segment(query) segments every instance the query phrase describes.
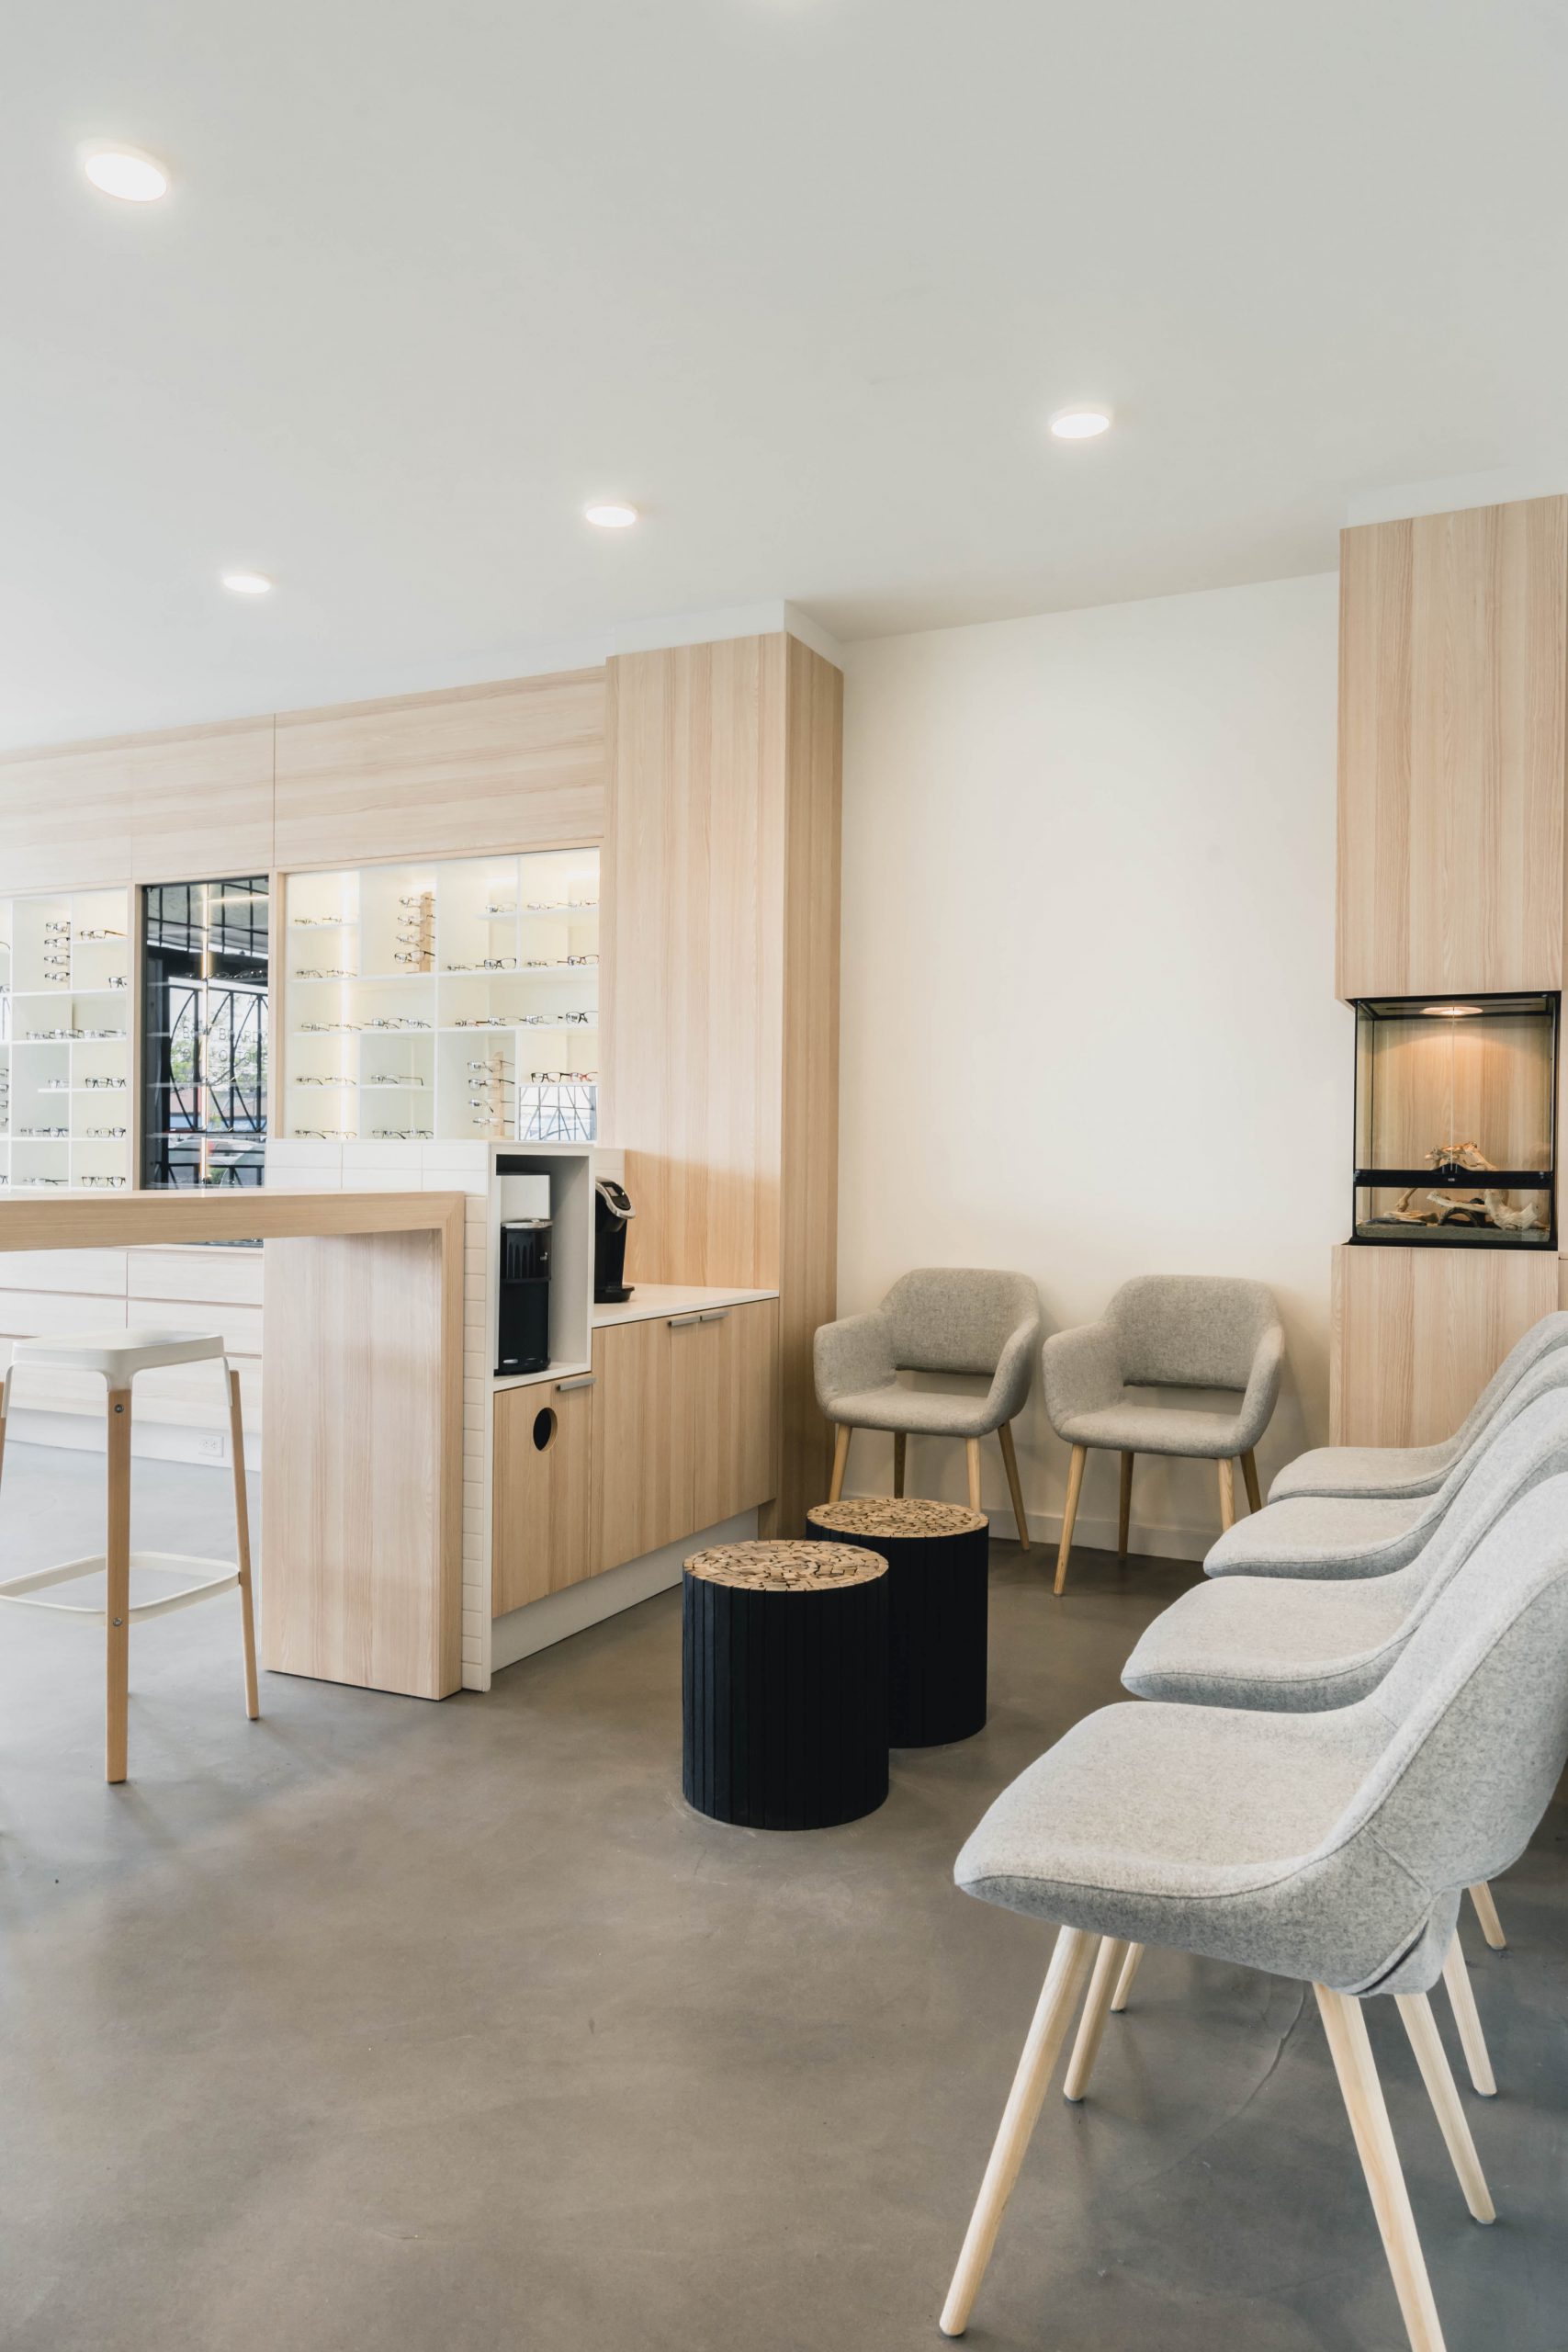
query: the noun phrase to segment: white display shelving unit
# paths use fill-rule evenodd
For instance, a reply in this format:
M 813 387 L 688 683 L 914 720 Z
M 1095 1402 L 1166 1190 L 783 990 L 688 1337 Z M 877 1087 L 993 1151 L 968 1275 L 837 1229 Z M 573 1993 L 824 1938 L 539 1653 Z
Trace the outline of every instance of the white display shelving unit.
M 122 889 L 0 899 L 0 1184 L 12 1193 L 70 1189 L 115 1190 L 130 1187 L 134 1119 L 129 894 Z
M 541 1112 L 548 1134 L 559 1136 L 561 1116 L 592 1136 L 599 1065 L 599 853 L 586 848 L 288 876 L 283 954 L 276 959 L 284 988 L 281 1133 L 288 1137 L 326 1141 L 462 1141 L 516 1136 Z

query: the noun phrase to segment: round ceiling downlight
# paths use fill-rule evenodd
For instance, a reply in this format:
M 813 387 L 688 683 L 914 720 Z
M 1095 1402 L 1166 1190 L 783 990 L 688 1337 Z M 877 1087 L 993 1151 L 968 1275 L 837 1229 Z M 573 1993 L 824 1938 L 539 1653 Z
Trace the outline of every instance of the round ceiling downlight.
M 596 527 L 612 530 L 627 528 L 635 525 L 639 518 L 637 507 L 624 501 L 605 500 L 590 503 L 584 509 L 585 519 Z
M 271 579 L 257 572 L 242 571 L 225 572 L 220 575 L 221 584 L 233 594 L 244 596 L 262 596 L 271 593 L 273 585 Z
M 1050 418 L 1050 429 L 1054 436 L 1063 440 L 1077 441 L 1097 437 L 1109 430 L 1112 422 L 1112 412 L 1108 408 L 1096 405 L 1077 405 L 1056 411 Z
M 105 146 L 90 148 L 84 155 L 84 169 L 90 182 L 102 192 L 119 200 L 134 203 L 153 202 L 166 194 L 169 185 L 169 173 L 155 158 L 137 149 Z

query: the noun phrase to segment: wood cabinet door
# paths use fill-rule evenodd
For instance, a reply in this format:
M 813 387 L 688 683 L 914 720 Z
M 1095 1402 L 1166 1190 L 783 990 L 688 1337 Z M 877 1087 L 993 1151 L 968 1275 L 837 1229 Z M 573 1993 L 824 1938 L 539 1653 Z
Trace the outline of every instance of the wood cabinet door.
M 777 1494 L 778 1363 L 777 1303 L 764 1300 L 706 1312 L 692 1337 L 694 1488 L 690 1532 L 704 1529 L 772 1499 Z
M 492 1617 L 497 1617 L 592 1576 L 599 1566 L 593 1543 L 595 1383 L 541 1383 L 499 1392 L 495 1399 L 492 1512 Z
M 593 1334 L 598 1506 L 597 1566 L 604 1569 L 640 1556 L 690 1532 L 693 1486 L 690 1346 L 696 1328 L 662 1317 L 602 1328 Z

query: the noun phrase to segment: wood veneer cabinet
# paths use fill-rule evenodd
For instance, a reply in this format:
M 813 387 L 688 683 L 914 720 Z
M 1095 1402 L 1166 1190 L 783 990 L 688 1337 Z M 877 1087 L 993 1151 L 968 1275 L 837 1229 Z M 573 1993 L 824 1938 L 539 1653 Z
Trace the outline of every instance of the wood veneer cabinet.
M 1560 1261 L 1555 1254 L 1345 1245 L 1334 1251 L 1331 1339 L 1331 1442 L 1347 1444 L 1404 1446 L 1435 1443 L 1453 1433 L 1509 1349 L 1534 1323 L 1559 1306 Z
M 1553 497 L 1363 526 L 1342 534 L 1341 589 L 1337 992 L 1342 999 L 1444 990 L 1558 989 L 1562 981 L 1564 798 L 1568 755 L 1568 497 Z
M 594 1380 L 581 1376 L 558 1383 L 540 1383 L 500 1392 L 495 1398 L 493 1445 L 492 1616 L 500 1616 L 591 1577 L 599 1566 L 594 1540 Z

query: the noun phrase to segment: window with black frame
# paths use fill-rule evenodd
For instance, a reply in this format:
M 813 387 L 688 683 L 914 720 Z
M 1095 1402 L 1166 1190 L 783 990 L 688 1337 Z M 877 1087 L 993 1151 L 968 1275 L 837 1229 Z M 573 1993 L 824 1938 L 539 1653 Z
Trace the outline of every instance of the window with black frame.
M 265 1182 L 269 900 L 267 876 L 150 886 L 143 890 L 142 1183 L 148 1187 L 259 1186 Z

